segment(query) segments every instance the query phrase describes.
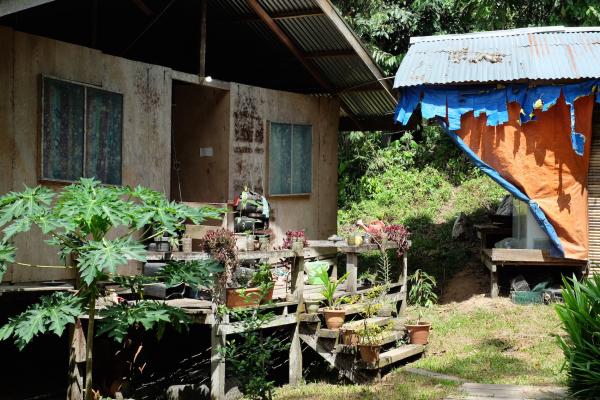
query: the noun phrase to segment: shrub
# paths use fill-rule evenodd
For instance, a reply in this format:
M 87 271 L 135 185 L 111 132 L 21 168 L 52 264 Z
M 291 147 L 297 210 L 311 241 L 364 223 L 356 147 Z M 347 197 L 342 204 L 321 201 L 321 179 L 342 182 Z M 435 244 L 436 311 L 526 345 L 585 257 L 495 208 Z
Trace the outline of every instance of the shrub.
M 564 288 L 562 292 L 564 303 L 556 305 L 556 310 L 562 323 L 562 327 L 567 334 L 566 338 L 559 337 L 558 340 L 566 358 L 564 367 L 568 372 L 569 389 L 572 395 L 581 398 L 600 398 L 600 276 L 596 275 L 579 283 L 576 278 L 570 279 L 563 278 Z

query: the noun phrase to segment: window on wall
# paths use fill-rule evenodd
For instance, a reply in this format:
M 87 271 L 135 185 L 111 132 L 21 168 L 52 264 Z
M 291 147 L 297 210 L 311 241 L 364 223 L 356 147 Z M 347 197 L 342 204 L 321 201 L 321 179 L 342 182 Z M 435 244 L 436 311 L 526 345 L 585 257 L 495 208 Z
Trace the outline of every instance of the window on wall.
M 280 123 L 271 123 L 269 139 L 269 194 L 277 195 L 309 194 L 312 190 L 312 126 Z
M 123 98 L 121 94 L 70 82 L 43 77 L 43 100 L 41 154 L 41 176 L 43 180 L 60 181 L 74 181 L 82 177 L 94 177 L 104 183 L 119 185 L 122 180 L 122 146 Z

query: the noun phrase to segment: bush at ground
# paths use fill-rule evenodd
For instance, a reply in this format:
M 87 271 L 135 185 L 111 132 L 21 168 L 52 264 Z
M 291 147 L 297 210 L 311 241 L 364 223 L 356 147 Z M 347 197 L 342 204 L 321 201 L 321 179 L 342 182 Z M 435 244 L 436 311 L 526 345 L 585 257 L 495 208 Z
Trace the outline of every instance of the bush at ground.
M 413 246 L 409 253 L 409 268 L 413 270 L 419 268 L 435 275 L 441 285 L 455 272 L 468 263 L 477 259 L 478 241 L 473 236 L 457 242 L 451 238 L 452 227 L 456 217 L 463 211 L 472 223 L 486 221 L 486 213 L 493 208 L 506 192 L 497 184 L 477 170 L 453 143 L 440 131 L 434 127 L 425 127 L 417 141 L 412 134 L 406 134 L 400 139 L 387 144 L 380 135 L 361 133 L 348 134 L 340 139 L 340 209 L 338 216 L 340 226 L 352 224 L 358 219 L 369 220 L 379 219 L 389 223 L 402 223 L 411 230 Z M 361 265 L 369 267 L 376 263 L 378 255 L 364 256 Z
M 562 323 L 562 327 L 569 337 L 559 339 L 559 343 L 565 355 L 566 361 L 565 368 L 567 372 L 570 391 L 574 396 L 584 398 L 600 398 L 600 276 L 596 275 L 580 283 L 576 279 L 571 280 L 563 279 L 564 287 L 563 292 L 564 304 L 557 305 L 556 309 Z

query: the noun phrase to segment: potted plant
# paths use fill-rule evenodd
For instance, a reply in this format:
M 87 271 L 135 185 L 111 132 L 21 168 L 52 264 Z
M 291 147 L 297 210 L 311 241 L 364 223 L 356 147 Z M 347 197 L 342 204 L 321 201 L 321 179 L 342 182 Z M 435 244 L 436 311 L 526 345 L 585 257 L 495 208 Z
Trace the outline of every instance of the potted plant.
M 410 343 L 417 344 L 427 344 L 431 327 L 431 323 L 422 320 L 423 313 L 423 309 L 432 307 L 437 300 L 437 296 L 434 290 L 436 286 L 436 281 L 434 277 L 419 269 L 409 277 L 410 286 L 409 295 L 409 303 L 416 306 L 418 313 L 418 319 L 413 323 L 408 323 L 405 325 L 409 335 Z
M 335 298 L 335 293 L 339 285 L 348 277 L 349 273 L 344 274 L 342 277 L 336 280 L 330 280 L 327 271 L 322 271 L 319 277 L 324 287 L 323 291 L 321 293 L 325 298 L 327 302 L 327 306 L 324 311 L 325 322 L 328 329 L 338 329 L 343 325 L 345 318 L 345 310 L 341 308 L 342 297 Z
M 364 317 L 363 322 L 363 326 L 361 330 L 365 330 L 367 327 L 367 319 L 373 317 L 379 313 L 383 305 L 382 298 L 386 292 L 386 287 L 381 285 L 373 287 L 358 299 L 353 302 L 357 303 L 359 300 L 363 302 L 363 307 L 360 313 Z M 348 328 L 343 330 L 342 335 L 342 344 L 349 346 L 354 346 L 358 344 L 360 340 L 359 330 L 355 328 Z
M 365 324 L 364 327 L 357 331 L 358 339 L 359 339 L 358 346 L 362 361 L 369 364 L 374 364 L 378 361 L 383 340 L 384 334 L 392 328 L 388 325 L 382 327 L 374 324 Z
M 238 284 L 237 288 L 231 287 L 226 289 L 226 304 L 229 308 L 252 307 L 256 307 L 271 300 L 273 294 L 274 282 L 270 264 L 266 263 L 262 263 L 254 273 L 250 274 L 240 274 L 236 279 Z

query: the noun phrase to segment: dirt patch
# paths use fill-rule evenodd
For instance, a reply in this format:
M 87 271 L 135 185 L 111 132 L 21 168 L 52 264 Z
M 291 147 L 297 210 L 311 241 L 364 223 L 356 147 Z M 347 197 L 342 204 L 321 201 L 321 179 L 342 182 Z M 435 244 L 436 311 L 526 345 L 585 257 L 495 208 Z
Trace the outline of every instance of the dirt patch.
M 489 275 L 480 264 L 469 264 L 461 271 L 457 273 L 444 285 L 440 299 L 440 304 L 447 304 L 455 302 L 463 302 L 472 298 L 475 296 L 478 299 L 482 297 L 489 292 Z

